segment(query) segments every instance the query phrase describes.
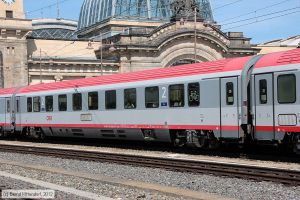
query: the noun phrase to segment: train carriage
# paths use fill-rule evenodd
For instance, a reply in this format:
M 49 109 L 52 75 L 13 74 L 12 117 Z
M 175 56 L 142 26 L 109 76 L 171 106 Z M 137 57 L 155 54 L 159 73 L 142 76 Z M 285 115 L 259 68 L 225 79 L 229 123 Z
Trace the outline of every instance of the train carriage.
M 199 147 L 216 147 L 220 141 L 244 144 L 245 140 L 276 144 L 288 141 L 293 144 L 296 151 L 300 150 L 299 131 L 300 117 L 299 102 L 300 86 L 299 88 L 300 49 L 258 56 L 228 59 L 217 61 L 160 69 L 76 80 L 56 83 L 42 84 L 13 89 L 0 89 L 0 123 L 2 132 L 19 132 L 36 137 L 52 136 L 101 138 L 135 140 L 145 140 L 171 142 L 177 145 L 191 145 Z

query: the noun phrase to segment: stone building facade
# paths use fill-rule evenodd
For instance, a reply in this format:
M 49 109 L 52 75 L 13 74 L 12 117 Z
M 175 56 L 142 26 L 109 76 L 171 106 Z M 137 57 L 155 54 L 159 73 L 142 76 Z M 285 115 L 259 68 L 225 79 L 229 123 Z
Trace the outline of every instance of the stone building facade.
M 106 59 L 111 59 L 113 54 L 115 59 L 117 59 L 120 64 L 120 73 L 157 68 L 168 67 L 183 64 L 187 64 L 197 62 L 201 62 L 212 61 L 227 58 L 254 55 L 258 53 L 259 49 L 253 49 L 250 44 L 250 39 L 243 37 L 243 33 L 237 32 L 225 34 L 217 27 L 213 25 L 199 22 L 195 26 L 194 22 L 188 21 L 183 24 L 179 21 L 167 23 L 150 30 L 132 29 L 127 33 L 123 33 L 106 39 L 107 46 L 113 44 L 115 48 L 114 52 L 109 51 L 109 47 L 104 49 L 104 55 Z M 96 53 L 99 58 L 101 52 L 98 50 Z M 196 26 L 196 41 L 195 38 L 195 28 Z
M 15 0 L 10 3 L 10 1 L 0 1 L 0 79 L 0 87 L 15 87 L 29 84 L 28 83 L 28 73 L 27 50 L 27 42 L 26 38 L 28 34 L 32 29 L 32 25 L 31 20 L 25 19 L 23 8 L 23 1 L 19 0 Z
M 31 20 L 25 19 L 23 8 L 23 0 L 0 0 L 0 87 L 16 87 L 24 85 L 62 81 L 80 78 L 90 77 L 167 67 L 189 63 L 211 61 L 226 58 L 253 55 L 257 54 L 260 50 L 251 46 L 251 39 L 243 36 L 241 32 L 224 33 L 214 21 L 209 0 L 189 0 L 189 5 L 180 0 L 160 0 L 154 1 L 144 0 L 145 4 L 141 4 L 139 8 L 126 4 L 127 0 L 116 0 L 112 1 L 100 0 L 84 0 L 76 32 L 75 30 L 76 22 L 62 19 L 39 19 Z M 173 3 L 185 4 L 184 11 Z M 193 16 L 194 12 L 192 6 L 196 6 L 196 22 Z M 97 13 L 92 16 L 88 13 Z M 179 9 L 174 12 L 174 8 Z M 177 13 L 176 17 L 172 14 Z
M 101 68 L 101 60 L 97 59 L 95 52 L 101 46 L 101 42 L 93 42 L 86 40 L 64 40 L 42 39 L 38 39 L 28 38 L 27 41 L 29 74 L 28 75 L 29 83 L 32 84 L 56 82 L 81 78 L 91 77 L 111 74 L 119 72 L 119 63 L 107 61 L 103 59 L 103 64 Z
M 137 9 L 132 8 L 124 17 L 124 12 L 118 12 L 118 4 L 107 5 L 113 10 L 105 19 L 101 13 L 106 11 L 100 9 L 99 16 L 95 15 L 90 16 L 86 13 L 94 13 L 95 6 L 89 6 L 93 1 L 85 0 L 81 12 L 79 29 L 77 33 L 79 38 L 91 38 L 97 41 L 102 41 L 106 46 L 96 51 L 97 58 L 103 57 L 107 60 L 120 63 L 120 73 L 157 68 L 168 67 L 181 64 L 210 61 L 232 57 L 252 55 L 258 54 L 259 50 L 251 47 L 250 38 L 245 38 L 241 32 L 223 33 L 218 25 L 214 22 L 211 8 L 208 0 L 178 0 L 168 1 L 170 4 L 159 4 L 159 0 L 154 7 L 161 6 L 155 13 L 161 10 L 166 10 L 169 12 L 163 12 L 154 18 L 152 13 L 148 13 L 148 17 L 144 16 L 141 8 Z M 154 10 L 149 4 L 144 4 L 144 10 Z M 93 0 L 94 5 L 101 4 L 104 0 Z M 124 5 L 124 7 L 132 7 L 125 1 L 120 0 Z M 114 52 L 110 51 L 112 45 L 114 48 Z

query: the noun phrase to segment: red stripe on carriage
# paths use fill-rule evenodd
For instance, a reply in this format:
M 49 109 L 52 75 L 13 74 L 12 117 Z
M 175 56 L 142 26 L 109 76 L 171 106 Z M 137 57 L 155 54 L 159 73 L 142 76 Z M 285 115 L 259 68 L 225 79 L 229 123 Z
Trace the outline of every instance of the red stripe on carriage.
M 269 126 L 256 126 L 256 131 L 271 132 L 275 131 L 276 132 L 300 132 L 300 127 L 298 126 L 275 126 L 277 127 Z
M 0 123 L 0 126 L 11 126 L 11 124 L 9 123 Z
M 52 127 L 61 128 L 59 127 L 66 128 L 114 128 L 119 129 L 117 128 L 136 129 L 174 129 L 203 130 L 216 130 L 216 131 L 221 129 L 221 127 L 217 125 L 147 125 L 139 124 L 141 125 L 129 124 L 17 124 L 17 126 L 20 126 L 25 127 L 23 126 L 32 127 Z M 222 130 L 231 131 L 236 131 L 240 129 L 240 127 L 238 126 L 222 126 Z
M 67 128 L 103 128 L 110 129 L 112 128 L 117 129 L 121 128 L 130 129 L 163 129 L 168 130 L 166 129 L 170 129 L 197 130 L 214 130 L 216 131 L 221 130 L 221 126 L 215 125 L 147 125 L 139 124 L 141 125 L 127 124 L 16 124 L 16 126 L 21 127 L 44 127 Z M 275 128 L 275 132 L 300 132 L 300 127 L 298 126 L 277 126 Z M 257 126 L 256 131 L 270 132 L 274 132 L 274 127 L 272 126 Z M 222 126 L 222 130 L 225 131 L 236 131 L 240 129 L 240 127 L 238 126 Z M 11 126 L 11 124 L 7 123 L 0 123 L 0 126 Z

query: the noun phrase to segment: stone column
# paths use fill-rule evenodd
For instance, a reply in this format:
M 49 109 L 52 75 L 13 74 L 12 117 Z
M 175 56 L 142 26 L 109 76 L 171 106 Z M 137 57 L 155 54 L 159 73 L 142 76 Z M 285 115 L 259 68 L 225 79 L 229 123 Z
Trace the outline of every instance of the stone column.
M 1 51 L 0 52 L 0 88 L 3 88 L 4 86 L 4 81 L 3 66 L 3 55 Z

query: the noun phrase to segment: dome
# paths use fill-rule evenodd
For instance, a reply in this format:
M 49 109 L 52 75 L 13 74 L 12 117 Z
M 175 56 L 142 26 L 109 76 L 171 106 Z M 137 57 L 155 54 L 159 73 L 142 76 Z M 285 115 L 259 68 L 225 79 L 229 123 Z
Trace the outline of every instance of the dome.
M 78 25 L 78 30 L 83 29 L 110 18 L 116 18 L 125 19 L 132 20 L 130 19 L 138 20 L 147 21 L 151 20 L 168 21 L 172 15 L 172 13 L 170 5 L 173 0 L 84 0 L 81 10 Z M 198 3 L 204 17 L 205 21 L 213 21 L 212 13 L 209 0 L 195 0 L 199 2 Z
M 75 32 L 77 29 L 77 23 L 76 21 L 61 19 L 34 19 L 33 21 L 32 19 L 33 30 L 31 36 L 32 38 L 41 39 L 72 39 L 76 38 L 76 36 Z

